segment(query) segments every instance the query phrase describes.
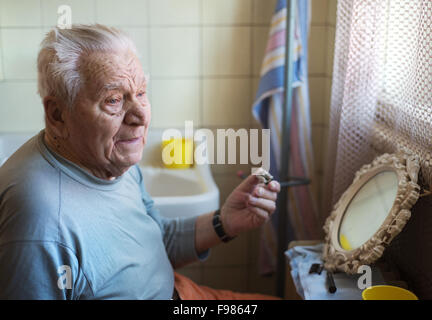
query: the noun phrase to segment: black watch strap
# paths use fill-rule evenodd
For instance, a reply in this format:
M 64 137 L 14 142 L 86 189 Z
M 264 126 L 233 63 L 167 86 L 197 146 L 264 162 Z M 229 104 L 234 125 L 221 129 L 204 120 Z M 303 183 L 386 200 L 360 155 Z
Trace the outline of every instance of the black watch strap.
M 223 242 L 227 242 L 235 238 L 236 237 L 229 237 L 226 233 L 224 229 L 223 230 L 222 222 L 220 214 L 220 209 L 216 210 L 213 216 L 213 226 L 216 233 Z

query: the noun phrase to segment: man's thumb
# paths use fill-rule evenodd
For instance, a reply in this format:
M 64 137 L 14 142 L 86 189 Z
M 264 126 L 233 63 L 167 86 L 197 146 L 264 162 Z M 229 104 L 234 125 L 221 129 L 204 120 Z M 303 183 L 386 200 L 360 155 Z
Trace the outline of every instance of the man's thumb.
M 240 191 L 247 192 L 252 192 L 252 191 L 256 185 L 260 182 L 257 176 L 252 174 L 251 174 L 241 182 L 241 183 L 238 187 Z

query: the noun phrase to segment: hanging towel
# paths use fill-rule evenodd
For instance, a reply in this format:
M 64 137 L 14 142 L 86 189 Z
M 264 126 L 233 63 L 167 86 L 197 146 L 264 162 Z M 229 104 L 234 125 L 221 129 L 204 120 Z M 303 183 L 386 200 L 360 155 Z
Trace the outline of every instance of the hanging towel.
M 287 237 L 288 241 L 299 239 L 321 239 L 321 228 L 319 224 L 316 200 L 316 194 L 313 189 L 315 181 L 314 176 L 309 97 L 307 70 L 308 34 L 310 22 L 310 0 L 291 0 L 296 2 L 296 10 L 294 27 L 293 66 L 293 80 L 292 109 L 290 139 L 291 150 L 289 162 L 289 176 L 307 177 L 313 181 L 311 185 L 288 188 L 288 208 L 279 208 L 273 216 L 270 222 L 263 227 L 260 248 L 260 274 L 268 274 L 274 272 L 276 263 L 277 236 L 275 230 L 277 230 L 276 221 L 280 210 L 288 210 L 288 216 Z M 260 82 L 252 110 L 255 119 L 266 129 L 270 129 L 270 173 L 278 180 L 287 179 L 278 175 L 281 167 L 282 123 L 284 104 L 285 59 L 287 15 L 287 0 L 278 0 L 271 22 L 269 36 L 260 75 Z

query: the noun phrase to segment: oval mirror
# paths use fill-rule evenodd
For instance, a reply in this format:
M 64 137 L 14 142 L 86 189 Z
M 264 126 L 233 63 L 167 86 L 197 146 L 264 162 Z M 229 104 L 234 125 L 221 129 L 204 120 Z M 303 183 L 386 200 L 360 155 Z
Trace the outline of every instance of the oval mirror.
M 379 173 L 366 182 L 356 194 L 348 206 L 343 216 L 338 235 L 340 246 L 345 250 L 352 250 L 359 247 L 367 241 L 381 226 L 388 215 L 392 207 L 398 191 L 398 178 L 396 172 L 391 170 Z
M 324 226 L 324 230 L 326 234 L 323 255 L 324 266 L 327 271 L 341 271 L 351 274 L 357 273 L 358 267 L 373 263 L 382 256 L 385 249 L 406 224 L 411 214 L 410 210 L 419 198 L 420 187 L 417 183 L 419 168 L 419 159 L 416 155 L 400 154 L 384 154 L 376 158 L 370 163 L 365 165 L 356 172 L 353 182 L 345 191 L 335 205 Z

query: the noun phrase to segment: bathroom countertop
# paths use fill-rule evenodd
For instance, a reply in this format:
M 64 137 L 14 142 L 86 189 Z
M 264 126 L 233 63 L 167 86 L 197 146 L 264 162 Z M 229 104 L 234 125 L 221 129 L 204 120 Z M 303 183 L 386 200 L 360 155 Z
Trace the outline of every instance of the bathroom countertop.
M 319 242 L 318 244 L 301 246 L 302 245 L 292 246 L 285 253 L 290 266 L 291 277 L 294 283 L 297 293 L 302 299 L 309 300 L 362 300 L 362 294 L 363 288 L 358 288 L 365 284 L 365 273 L 350 275 L 341 272 L 333 274 L 334 281 L 337 289 L 335 293 L 329 293 L 326 277 L 326 270 L 322 270 L 321 274 L 313 273 L 309 273 L 310 268 L 313 263 L 322 263 L 321 256 L 324 244 Z M 371 285 L 376 285 L 387 284 L 379 268 L 371 265 Z

